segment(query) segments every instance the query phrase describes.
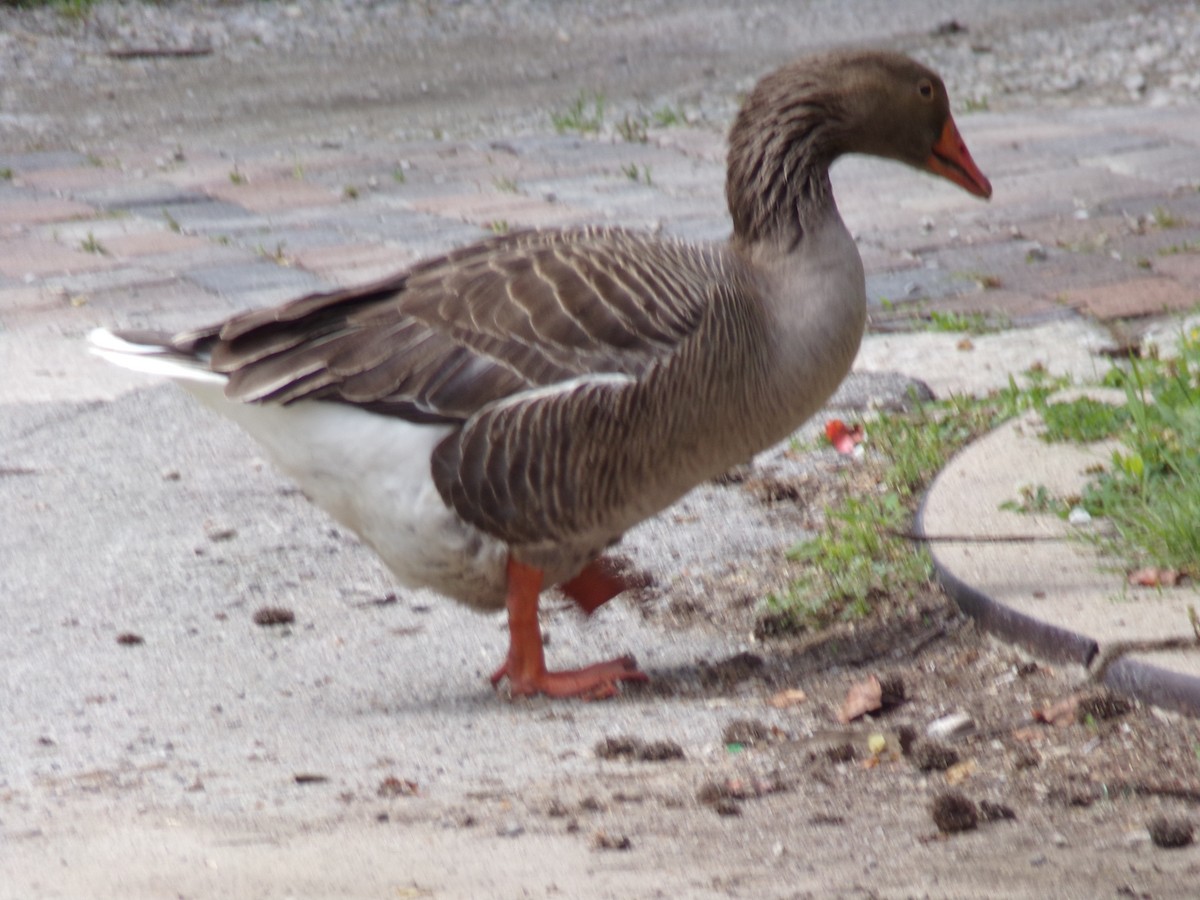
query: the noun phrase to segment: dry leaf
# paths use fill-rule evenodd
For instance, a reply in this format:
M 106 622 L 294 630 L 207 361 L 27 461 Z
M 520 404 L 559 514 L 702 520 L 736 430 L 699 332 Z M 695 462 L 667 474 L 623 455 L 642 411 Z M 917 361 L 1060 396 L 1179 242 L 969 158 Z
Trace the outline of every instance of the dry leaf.
M 1182 576 L 1181 572 L 1177 569 L 1165 568 L 1147 567 L 1131 572 L 1128 577 L 1129 584 L 1134 586 L 1157 587 L 1172 587 L 1178 584 Z
M 956 343 L 956 348 L 961 351 L 968 351 L 973 350 L 975 345 L 971 339 L 967 338 L 964 338 Z
M 1010 735 L 1014 740 L 1025 743 L 1039 743 L 1045 740 L 1045 734 L 1039 729 L 1028 727 L 1024 727 L 1013 730 Z M 1035 713 L 1035 719 L 1037 714 Z
M 945 778 L 948 784 L 953 785 L 960 784 L 976 772 L 977 768 L 977 763 L 973 760 L 965 760 L 949 767 L 945 772 Z
M 1056 703 L 1044 705 L 1041 709 L 1035 709 L 1032 713 L 1034 720 L 1046 724 L 1050 724 L 1062 727 L 1075 723 L 1077 719 L 1077 709 L 1082 695 L 1074 694 Z
M 772 696 L 768 701 L 769 705 L 775 708 L 780 709 L 787 708 L 805 703 L 807 700 L 807 694 L 801 689 L 785 689 Z
M 838 721 L 845 725 L 867 713 L 879 710 L 882 706 L 882 688 L 877 677 L 873 675 L 867 679 L 854 685 L 848 690 L 846 698 L 838 714 Z

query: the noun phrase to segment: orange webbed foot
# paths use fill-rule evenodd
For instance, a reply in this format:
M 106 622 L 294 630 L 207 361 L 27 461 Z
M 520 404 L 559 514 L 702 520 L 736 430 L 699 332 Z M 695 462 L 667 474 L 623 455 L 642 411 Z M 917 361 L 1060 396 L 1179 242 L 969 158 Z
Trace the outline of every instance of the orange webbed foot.
M 621 681 L 648 681 L 647 676 L 639 670 L 633 656 L 625 656 L 579 669 L 550 672 L 545 667 L 543 641 L 538 620 L 538 601 L 543 579 L 541 570 L 521 563 L 510 557 L 508 564 L 508 588 L 506 600 L 510 638 L 509 650 L 505 662 L 490 676 L 493 687 L 507 677 L 512 697 L 543 694 L 553 697 L 575 697 L 590 700 L 607 698 L 618 694 Z M 593 599 L 604 594 L 608 586 L 589 596 Z M 615 594 L 609 594 L 594 605 L 598 606 Z
M 649 680 L 647 675 L 638 669 L 636 661 L 632 656 L 628 655 L 575 670 L 548 671 L 543 668 L 540 672 L 528 673 L 515 677 L 510 673 L 508 660 L 491 675 L 491 683 L 496 687 L 506 676 L 509 680 L 510 695 L 514 697 L 542 694 L 552 697 L 574 697 L 586 700 L 606 699 L 619 693 L 619 682 L 645 682 Z

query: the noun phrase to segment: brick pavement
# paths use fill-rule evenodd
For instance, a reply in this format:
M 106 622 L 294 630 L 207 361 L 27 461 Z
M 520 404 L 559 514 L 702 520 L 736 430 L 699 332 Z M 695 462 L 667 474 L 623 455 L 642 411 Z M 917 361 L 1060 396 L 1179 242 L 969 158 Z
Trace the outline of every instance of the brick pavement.
M 103 160 L 58 150 L 0 158 L 7 177 L 0 185 L 0 322 L 11 328 L 16 312 L 27 328 L 30 290 L 43 295 L 44 325 L 77 335 L 93 323 L 74 313 L 98 293 L 106 294 L 110 324 L 121 326 L 153 302 L 149 288 L 185 283 L 239 308 L 271 302 L 299 292 L 374 278 L 425 255 L 508 228 L 613 222 L 694 238 L 719 238 L 728 228 L 723 203 L 723 137 L 714 128 L 652 130 L 646 143 L 563 135 L 536 135 L 499 141 L 375 143 L 358 146 L 252 146 L 118 151 Z M 862 246 L 877 325 L 892 328 L 938 309 L 985 314 L 1016 325 L 1080 314 L 1099 320 L 1132 320 L 1190 309 L 1200 298 L 1200 129 L 1188 124 L 1198 111 L 1174 107 L 962 115 L 960 123 L 978 161 L 995 183 L 995 198 L 986 206 L 943 184 L 901 172 L 889 164 L 850 158 L 834 170 L 843 215 Z M 53 298 L 66 293 L 74 305 L 56 306 Z

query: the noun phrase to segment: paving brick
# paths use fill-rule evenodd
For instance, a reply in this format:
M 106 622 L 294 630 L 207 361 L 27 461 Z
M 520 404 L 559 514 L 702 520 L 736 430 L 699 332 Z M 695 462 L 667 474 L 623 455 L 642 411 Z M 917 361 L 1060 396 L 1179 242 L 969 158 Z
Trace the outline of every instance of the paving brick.
M 104 246 L 115 259 L 134 259 L 149 256 L 160 256 L 198 251 L 208 246 L 210 242 L 202 238 L 176 233 L 166 228 L 124 233 L 105 238 Z
M 409 249 L 422 256 L 445 250 L 489 236 L 490 232 L 478 226 L 414 211 L 364 204 L 335 209 L 330 221 L 339 231 L 358 242 L 374 239 L 387 240 Z
M 134 213 L 175 223 L 182 231 L 207 235 L 227 234 L 235 230 L 243 230 L 254 227 L 268 228 L 270 223 L 268 219 L 254 214 L 239 205 L 219 200 L 207 199 L 202 201 L 163 205 L 162 207 L 147 207 L 135 209 Z
M 282 210 L 328 206 L 343 202 L 343 197 L 323 186 L 292 178 L 280 179 L 257 179 L 241 184 L 223 183 L 208 187 L 208 194 L 253 212 L 265 213 Z
M 1185 310 L 1195 307 L 1198 299 L 1196 291 L 1173 279 L 1158 275 L 1064 291 L 1064 299 L 1066 303 L 1088 315 L 1102 320 L 1135 318 Z
M 1099 251 L 1109 249 L 1119 235 L 1129 231 L 1130 221 L 1122 214 L 1097 214 L 1089 214 L 1087 218 L 1078 219 L 1071 215 L 1061 214 L 1030 219 L 1020 223 L 1019 230 L 1022 235 L 1037 241 L 1048 248 L 1057 247 L 1067 249 Z
M 412 250 L 391 244 L 346 244 L 305 249 L 292 256 L 294 263 L 331 283 L 348 286 L 368 282 L 399 272 L 417 261 L 419 257 Z
M 1171 277 L 1189 289 L 1196 293 L 1197 302 L 1200 302 L 1200 243 L 1195 251 L 1159 256 L 1152 261 L 1153 270 L 1157 273 Z
M 0 169 L 10 169 L 15 173 L 25 173 L 38 171 L 44 169 L 59 169 L 79 166 L 87 163 L 87 157 L 77 152 L 56 150 L 18 154 L 0 154 Z
M 129 211 L 144 215 L 161 217 L 161 208 L 189 203 L 208 202 L 211 198 L 200 192 L 155 180 L 123 180 L 113 183 L 101 185 L 94 188 L 75 192 L 75 198 L 109 211 Z
M 487 227 L 492 223 L 506 222 L 513 227 L 544 227 L 569 224 L 586 220 L 589 214 L 586 210 L 576 209 L 562 203 L 551 203 L 518 194 L 476 193 L 452 195 L 415 201 L 412 206 L 417 211 L 460 220 Z
M 117 181 L 123 180 L 123 173 L 101 165 L 85 165 L 71 168 L 49 168 L 32 171 L 18 176 L 18 182 L 53 193 L 74 195 L 76 191 L 93 189 Z
M 725 133 L 701 128 L 673 128 L 653 131 L 651 138 L 653 144 L 662 149 L 679 153 L 692 158 L 723 166 L 727 155 L 727 141 Z
M 51 309 L 59 300 L 43 287 L 39 286 L 27 286 L 0 288 L 0 329 L 8 329 L 16 327 L 17 318 L 32 312 L 40 312 Z
M 1082 159 L 1082 165 L 1098 167 L 1117 174 L 1137 177 L 1171 187 L 1200 185 L 1200 152 L 1197 147 L 1174 144 L 1133 151 L 1094 156 Z
M 223 296 L 236 298 L 250 305 L 265 305 L 278 302 L 307 293 L 332 288 L 332 284 L 306 271 L 277 265 L 264 261 L 252 261 L 239 264 L 224 265 L 211 268 L 193 269 L 183 273 L 184 278 L 204 289 Z
M 921 305 L 923 314 L 927 315 L 934 311 L 969 316 L 982 316 L 998 327 L 1027 327 L 1066 318 L 1077 317 L 1078 313 L 1061 302 L 1043 295 L 1002 289 L 977 289 L 956 295 L 937 299 Z M 912 310 L 898 309 L 897 318 L 912 314 Z
M 116 265 L 115 261 L 103 255 L 70 248 L 56 241 L 34 237 L 23 237 L 11 239 L 0 239 L 0 272 L 14 278 L 29 280 L 56 274 L 73 273 L 109 269 Z
M 1088 208 L 1126 197 L 1148 195 L 1161 188 L 1143 179 L 1073 165 L 1057 169 L 1025 173 L 1003 179 L 994 184 L 995 191 L 991 203 L 991 215 L 1003 217 L 1014 221 L 1060 214 L 1069 216 L 1078 208 Z
M 874 306 L 954 296 L 975 290 L 976 283 L 965 275 L 938 268 L 917 267 L 897 272 L 885 272 L 872 275 L 867 277 L 867 289 L 868 303 Z
M 0 205 L 0 233 L 11 232 L 17 227 L 26 227 L 39 224 L 95 217 L 99 212 L 92 206 L 74 201 L 44 195 L 10 198 Z
M 48 290 L 82 301 L 94 295 L 116 291 L 127 291 L 140 285 L 161 283 L 166 279 L 164 275 L 147 268 L 136 266 L 121 266 L 101 271 L 81 272 L 55 275 L 44 278 L 40 283 Z

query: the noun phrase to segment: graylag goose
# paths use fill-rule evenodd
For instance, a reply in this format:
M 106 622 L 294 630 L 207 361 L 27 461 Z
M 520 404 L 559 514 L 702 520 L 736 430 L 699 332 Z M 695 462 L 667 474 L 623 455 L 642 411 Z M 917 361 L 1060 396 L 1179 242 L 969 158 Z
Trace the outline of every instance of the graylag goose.
M 93 351 L 118 365 L 168 376 L 245 429 L 309 497 L 373 548 L 401 583 L 431 589 L 482 610 L 507 609 L 510 647 L 491 683 L 507 677 L 512 695 L 607 697 L 623 683 L 647 678 L 628 655 L 575 671 L 547 671 L 538 619 L 539 594 L 554 584 L 589 614 L 630 583 L 602 553 L 633 526 L 669 506 L 694 487 L 787 437 L 825 403 L 851 367 L 864 329 L 866 310 L 863 265 L 832 197 L 828 167 L 843 153 L 868 153 L 932 172 L 985 199 L 992 191 L 958 134 L 941 78 L 905 56 L 882 52 L 841 52 L 796 62 L 764 77 L 745 100 L 730 133 L 726 193 L 734 231 L 726 243 L 698 246 L 620 228 L 592 227 L 510 233 L 445 254 L 371 285 L 304 297 L 183 334 L 94 331 Z

